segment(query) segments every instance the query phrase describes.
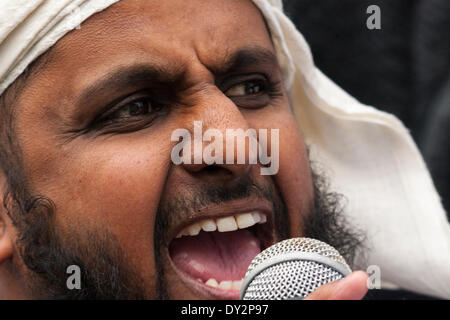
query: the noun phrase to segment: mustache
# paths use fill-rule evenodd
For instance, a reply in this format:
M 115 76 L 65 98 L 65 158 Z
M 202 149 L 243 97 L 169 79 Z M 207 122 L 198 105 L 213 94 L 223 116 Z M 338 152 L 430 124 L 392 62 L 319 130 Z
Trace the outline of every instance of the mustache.
M 175 196 L 163 201 L 160 205 L 156 216 L 155 235 L 155 243 L 162 244 L 165 230 L 179 221 L 186 220 L 193 212 L 197 212 L 210 205 L 221 205 L 233 200 L 258 199 L 269 201 L 272 205 L 275 215 L 276 223 L 278 218 L 287 218 L 287 216 L 280 213 L 286 211 L 285 206 L 281 196 L 273 183 L 268 182 L 264 183 L 257 182 L 247 175 L 241 179 L 235 184 L 231 185 L 214 183 L 204 184 L 188 191 L 183 196 Z M 165 243 L 169 239 L 164 239 Z
M 268 182 L 264 183 L 258 183 L 249 176 L 245 176 L 240 179 L 237 184 L 231 185 L 212 183 L 201 185 L 181 196 L 174 196 L 160 203 L 156 216 L 154 238 L 154 254 L 157 284 L 156 285 L 156 298 L 159 300 L 165 300 L 170 298 L 167 288 L 165 277 L 165 271 L 163 255 L 163 248 L 167 248 L 170 239 L 165 239 L 165 232 L 169 226 L 173 225 L 178 221 L 182 221 L 188 217 L 192 212 L 196 212 L 209 205 L 216 205 L 225 204 L 230 201 L 235 200 L 242 200 L 252 198 L 267 200 L 271 203 L 274 214 L 275 226 L 275 231 L 280 240 L 289 238 L 289 234 L 288 215 L 285 204 L 279 192 L 273 183 Z

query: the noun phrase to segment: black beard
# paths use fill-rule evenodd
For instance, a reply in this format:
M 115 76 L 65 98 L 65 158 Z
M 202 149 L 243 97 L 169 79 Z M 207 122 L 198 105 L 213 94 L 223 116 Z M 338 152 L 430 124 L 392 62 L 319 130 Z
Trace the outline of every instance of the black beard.
M 324 242 L 334 247 L 342 256 L 351 268 L 356 268 L 366 264 L 366 253 L 368 249 L 366 245 L 366 236 L 363 231 L 350 223 L 345 216 L 345 208 L 346 198 L 342 195 L 338 193 L 330 191 L 328 182 L 324 173 L 319 173 L 319 168 L 312 169 L 312 174 L 314 189 L 314 207 L 304 220 L 303 236 L 316 239 Z
M 142 299 L 149 298 L 142 281 L 133 267 L 127 264 L 126 256 L 111 233 L 106 230 L 74 230 L 69 237 L 60 235 L 54 226 L 53 219 L 56 211 L 52 201 L 45 197 L 35 197 L 29 206 L 22 207 L 22 215 L 16 215 L 15 224 L 19 233 L 17 244 L 26 269 L 25 276 L 31 292 L 36 297 L 47 299 Z M 154 238 L 155 248 L 156 276 L 158 281 L 156 296 L 160 299 L 169 299 L 161 255 L 164 231 L 174 210 L 190 210 L 212 203 L 217 203 L 254 196 L 272 201 L 277 235 L 280 241 L 289 237 L 287 212 L 284 202 L 274 186 L 260 186 L 248 179 L 244 179 L 240 186 L 232 190 L 219 187 L 205 187 L 191 199 L 172 199 L 160 205 L 157 214 Z M 346 222 L 343 216 L 342 196 L 328 191 L 324 178 L 317 174 L 313 173 L 315 197 L 313 207 L 304 220 L 304 236 L 324 241 L 337 249 L 351 267 L 365 237 Z M 81 271 L 81 289 L 68 290 L 66 280 L 70 275 L 65 272 L 70 265 L 79 266 Z
M 51 201 L 47 198 L 39 197 L 32 210 L 27 213 L 27 217 L 20 223 L 18 245 L 23 262 L 26 267 L 24 281 L 28 286 L 33 297 L 40 299 L 73 300 L 83 300 L 142 299 L 146 298 L 142 280 L 126 262 L 127 258 L 114 236 L 106 230 L 87 230 L 75 227 L 72 234 L 61 236 L 52 221 L 55 211 Z M 70 275 L 66 271 L 71 264 L 79 267 L 81 288 L 69 290 L 66 282 Z

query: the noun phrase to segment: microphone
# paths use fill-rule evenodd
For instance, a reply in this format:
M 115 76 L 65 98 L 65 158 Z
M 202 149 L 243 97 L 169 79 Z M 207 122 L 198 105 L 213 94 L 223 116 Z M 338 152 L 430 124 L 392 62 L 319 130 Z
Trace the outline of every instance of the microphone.
M 304 298 L 320 286 L 329 282 L 341 279 L 352 272 L 350 268 L 344 259 L 335 248 L 321 241 L 310 238 L 292 238 L 277 243 L 267 248 L 258 254 L 252 261 L 245 275 L 241 289 L 240 299 L 247 300 L 298 300 Z

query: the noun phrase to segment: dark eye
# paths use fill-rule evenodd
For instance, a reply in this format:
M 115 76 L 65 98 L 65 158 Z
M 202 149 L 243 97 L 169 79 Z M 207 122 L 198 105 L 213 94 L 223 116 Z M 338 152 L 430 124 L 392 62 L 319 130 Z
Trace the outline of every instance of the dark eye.
M 244 96 L 260 94 L 262 92 L 266 91 L 266 85 L 263 80 L 249 80 L 251 81 L 246 81 L 233 86 L 224 92 L 227 96 L 231 98 L 238 97 L 242 97 Z
M 235 79 L 235 84 L 232 84 L 226 87 L 223 92 L 229 98 L 240 108 L 253 109 L 258 109 L 267 106 L 272 99 L 279 95 L 279 86 L 277 83 L 273 83 L 265 77 L 257 75 L 253 76 L 247 76 Z
M 127 103 L 111 114 L 106 118 L 111 119 L 124 119 L 133 117 L 137 117 L 145 115 L 153 111 L 152 104 L 149 99 L 142 98 L 142 99 L 137 100 Z

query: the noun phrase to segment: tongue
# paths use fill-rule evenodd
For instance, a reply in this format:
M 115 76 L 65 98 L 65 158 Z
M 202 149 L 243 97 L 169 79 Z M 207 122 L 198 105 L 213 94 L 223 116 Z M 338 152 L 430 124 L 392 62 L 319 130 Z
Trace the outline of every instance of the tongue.
M 173 262 L 179 269 L 197 279 L 199 278 L 204 281 L 213 278 L 219 282 L 223 280 L 239 280 L 243 278 L 252 259 L 261 251 L 260 246 L 260 242 L 249 230 L 244 229 L 231 232 L 205 232 L 201 231 L 197 236 L 183 236 L 172 241 L 169 251 Z

